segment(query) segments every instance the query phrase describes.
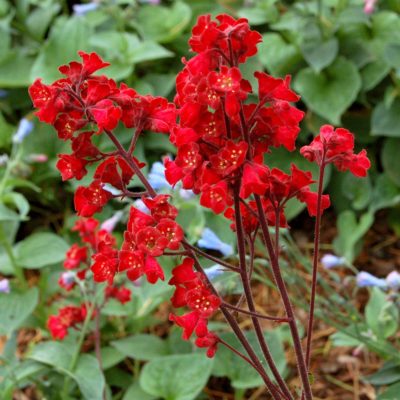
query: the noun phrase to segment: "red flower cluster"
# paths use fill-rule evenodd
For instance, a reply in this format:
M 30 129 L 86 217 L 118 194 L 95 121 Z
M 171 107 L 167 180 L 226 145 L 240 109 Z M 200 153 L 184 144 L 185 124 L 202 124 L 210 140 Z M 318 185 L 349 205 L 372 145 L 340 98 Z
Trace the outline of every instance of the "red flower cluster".
M 118 88 L 117 82 L 102 75 L 92 75 L 97 71 L 108 66 L 97 54 L 79 52 L 83 63 L 73 62 L 58 68 L 66 76 L 50 85 L 43 84 L 40 79 L 36 80 L 29 89 L 33 104 L 40 110 L 36 113 L 41 121 L 54 125 L 61 140 L 71 140 L 72 154 L 60 154 L 57 166 L 61 173 L 63 180 L 83 178 L 87 174 L 86 165 L 104 160 L 98 167 L 95 173 L 93 182 L 87 187 L 80 186 L 75 193 L 75 208 L 80 216 L 89 217 L 100 211 L 113 196 L 110 192 L 104 189 L 104 184 L 109 184 L 122 191 L 133 177 L 133 171 L 121 157 L 102 153 L 92 142 L 93 135 L 99 134 L 105 130 L 113 130 L 120 121 L 128 128 L 136 127 L 140 131 L 144 129 L 151 129 L 157 132 L 168 133 L 175 123 L 176 115 L 175 107 L 164 98 L 140 95 L 122 83 Z M 141 167 L 145 164 L 137 164 Z
M 113 298 L 120 302 L 121 304 L 125 304 L 131 300 L 131 291 L 127 288 L 122 285 L 118 287 L 110 285 L 108 285 L 105 290 L 105 295 L 106 299 Z
M 63 340 L 68 333 L 68 328 L 76 328 L 78 324 L 83 323 L 85 319 L 87 314 L 87 310 L 85 305 L 78 306 L 67 306 L 60 309 L 57 315 L 51 315 L 47 322 L 47 326 L 53 338 L 53 339 Z
M 217 349 L 218 337 L 207 329 L 207 320 L 220 306 L 221 300 L 209 290 L 202 274 L 198 273 L 193 270 L 194 260 L 191 258 L 185 258 L 182 263 L 173 269 L 171 278 L 169 284 L 175 286 L 175 291 L 171 301 L 174 307 L 178 308 L 187 306 L 191 311 L 181 316 L 170 314 L 170 320 L 174 322 L 183 329 L 183 339 L 188 340 L 194 332 L 197 337 L 195 344 L 199 347 L 207 347 L 207 357 L 213 357 Z
M 154 198 L 142 198 L 143 201 L 150 211 L 151 215 L 146 214 L 134 207 L 131 207 L 130 214 L 127 226 L 128 229 L 124 232 L 124 241 L 122 245 L 121 251 L 111 250 L 106 246 L 102 246 L 94 257 L 95 263 L 92 267 L 95 281 L 100 282 L 107 281 L 111 283 L 117 271 L 119 272 L 126 271 L 129 279 L 133 281 L 146 274 L 147 279 L 150 283 L 154 283 L 159 279 L 164 280 L 164 274 L 162 269 L 155 257 L 161 256 L 166 249 L 177 250 L 184 235 L 182 228 L 174 221 L 178 213 L 176 208 L 170 204 L 168 195 L 159 195 Z
M 303 156 L 311 162 L 315 162 L 320 166 L 323 164 L 333 163 L 339 171 L 344 171 L 348 170 L 356 176 L 361 177 L 365 177 L 371 164 L 367 156 L 366 149 L 357 154 L 354 153 L 354 135 L 346 129 L 342 128 L 335 129 L 329 125 L 325 125 L 320 128 L 320 134 L 314 139 L 310 145 L 302 147 L 300 151 Z
M 251 84 L 242 77 L 238 65 L 257 52 L 256 44 L 262 40 L 258 33 L 250 30 L 247 20 L 243 19 L 236 20 L 226 15 L 219 15 L 216 22 L 210 20 L 210 16 L 201 16 L 193 29 L 190 44 L 197 55 L 185 63 L 183 71 L 178 74 L 175 102 L 179 108 L 180 123 L 173 130 L 170 136 L 171 142 L 178 147 L 176 160 L 165 160 L 167 180 L 174 185 L 181 179 L 184 189 L 192 189 L 196 193 L 201 193 L 200 203 L 216 213 L 223 213 L 232 203 L 232 186 L 241 179 L 243 169 L 253 174 L 255 179 L 263 167 L 261 162 L 263 154 L 269 151 L 270 146 L 284 146 L 289 150 L 293 150 L 295 141 L 300 129 L 298 125 L 304 114 L 289 104 L 300 99 L 289 87 L 290 78 L 277 79 L 261 72 L 254 73 L 258 83 L 258 103 L 244 103 L 252 89 Z M 251 189 L 248 182 L 243 183 L 249 187 L 242 189 L 242 193 Z M 253 157 L 259 161 L 254 163 Z M 263 194 L 268 190 L 264 187 Z

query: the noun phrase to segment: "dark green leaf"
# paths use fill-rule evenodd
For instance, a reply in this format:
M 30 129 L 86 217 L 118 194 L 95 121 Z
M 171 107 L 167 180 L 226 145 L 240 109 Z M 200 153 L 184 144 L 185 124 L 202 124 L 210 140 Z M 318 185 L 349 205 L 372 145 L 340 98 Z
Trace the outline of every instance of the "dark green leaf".
M 134 359 L 147 361 L 167 354 L 168 350 L 166 342 L 154 335 L 146 334 L 140 334 L 128 337 L 116 341 L 112 341 L 110 345 L 115 348 L 121 353 L 128 357 L 134 358 Z
M 400 137 L 400 99 L 396 98 L 388 108 L 383 101 L 378 104 L 374 109 L 372 116 L 371 127 L 371 135 L 384 136 Z
M 302 48 L 302 52 L 304 57 L 308 63 L 314 70 L 314 71 L 319 72 L 332 63 L 335 59 L 338 53 L 339 46 L 337 38 L 333 38 L 329 40 L 324 42 L 316 42 L 312 40 L 303 44 Z
M 60 237 L 52 233 L 36 233 L 21 241 L 16 245 L 17 263 L 21 266 L 30 269 L 35 269 L 62 262 L 65 258 L 65 254 L 69 247 L 67 243 Z
M 1 317 L 0 330 L 0 334 L 9 334 L 20 326 L 24 321 L 34 310 L 38 302 L 38 289 L 35 287 L 22 294 L 16 292 L 6 293 L 0 293 L 0 313 Z
M 273 75 L 283 76 L 288 73 L 293 72 L 296 67 L 296 65 L 302 61 L 302 57 L 300 52 L 295 45 L 286 43 L 279 34 L 273 33 L 270 33 L 263 35 L 263 42 L 259 44 L 259 58 L 261 62 L 268 70 Z
M 146 364 L 142 371 L 140 378 L 140 384 L 142 389 L 146 392 L 155 396 L 170 400 L 194 400 L 204 387 L 209 378 L 213 363 L 213 359 L 209 359 L 203 354 L 189 354 L 185 355 L 174 355 L 157 358 Z
M 356 98 L 361 85 L 361 79 L 354 64 L 343 58 L 338 58 L 331 66 L 319 74 L 308 68 L 301 70 L 296 77 L 294 84 L 295 89 L 302 95 L 302 98 L 306 105 L 318 114 L 324 117 L 334 124 L 340 124 L 340 117 L 353 102 Z

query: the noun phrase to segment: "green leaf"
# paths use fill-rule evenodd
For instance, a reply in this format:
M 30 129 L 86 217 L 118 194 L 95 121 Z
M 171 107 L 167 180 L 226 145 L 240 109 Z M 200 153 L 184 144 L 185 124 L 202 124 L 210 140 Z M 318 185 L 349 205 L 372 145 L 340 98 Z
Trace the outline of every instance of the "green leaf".
M 380 60 L 378 60 L 368 64 L 361 70 L 362 86 L 365 91 L 371 90 L 379 84 L 390 71 L 390 67 Z
M 0 313 L 1 317 L 0 330 L 0 334 L 9 334 L 20 326 L 24 321 L 34 310 L 38 302 L 39 297 L 37 288 L 33 287 L 26 292 L 22 294 L 16 292 L 6 293 L 0 293 Z
M 263 382 L 258 373 L 247 363 L 225 347 L 221 346 L 216 354 L 214 363 L 213 374 L 220 377 L 227 376 L 231 381 L 231 385 L 237 389 L 243 389 L 252 388 L 260 386 Z M 264 334 L 279 372 L 283 375 L 286 371 L 286 359 L 282 342 L 282 338 L 277 330 L 265 332 Z M 255 350 L 259 358 L 263 360 L 263 355 L 259 347 L 256 335 L 254 331 L 246 332 L 246 336 L 252 346 Z M 243 351 L 242 347 L 236 338 L 233 333 L 224 333 L 220 336 L 232 346 L 240 351 Z
M 261 25 L 267 23 L 275 22 L 279 16 L 279 12 L 276 6 L 275 7 L 276 0 L 258 0 L 256 6 L 244 7 L 237 11 L 239 17 L 248 19 L 250 25 Z
M 25 22 L 26 25 L 29 30 L 36 38 L 41 39 L 43 38 L 52 20 L 59 11 L 61 7 L 60 4 L 47 4 L 44 6 L 35 8 L 29 15 Z
M 356 98 L 361 85 L 361 79 L 355 66 L 352 62 L 340 57 L 334 63 L 321 73 L 316 73 L 310 68 L 302 69 L 298 74 L 294 82 L 294 87 L 302 96 L 303 100 L 309 108 L 321 116 L 327 119 L 334 124 L 340 124 L 340 117 L 353 102 Z
M 362 178 L 355 177 L 353 174 L 346 174 L 343 180 L 342 185 L 342 191 L 344 196 L 349 199 L 352 203 L 352 207 L 356 210 L 361 210 L 367 207 L 371 199 L 372 193 L 372 187 L 371 182 L 369 176 Z
M 361 239 L 372 225 L 374 221 L 374 216 L 372 212 L 368 212 L 362 215 L 358 222 L 356 216 L 352 211 L 348 210 L 339 214 L 337 221 L 338 235 L 335 239 L 333 245 L 336 253 L 345 257 L 347 261 L 352 262 L 356 256 L 358 251 L 358 245 Z
M 145 400 L 153 400 L 157 398 L 157 397 L 147 393 L 143 391 L 143 390 L 138 382 L 134 382 L 127 390 L 124 395 L 122 399 L 123 400 L 132 400 L 136 399 Z
M 384 57 L 387 64 L 392 67 L 397 69 L 400 68 L 400 45 L 397 43 L 389 43 L 385 48 Z
M 104 377 L 99 366 L 97 359 L 93 355 L 84 354 L 79 357 L 77 365 L 74 371 L 70 370 L 71 359 L 73 350 L 72 344 L 66 343 L 55 342 L 49 341 L 35 346 L 28 358 L 51 366 L 61 373 L 73 378 L 77 384 L 84 398 L 88 400 L 102 400 L 105 386 Z
M 4 148 L 9 146 L 11 142 L 11 140 L 13 133 L 16 129 L 15 127 L 7 123 L 7 122 L 4 118 L 3 114 L 0 111 L 0 147 Z M 1 75 L 0 78 L 1 80 Z
M 371 135 L 381 136 L 400 137 L 400 99 L 397 98 L 388 106 L 385 105 L 384 101 L 381 101 L 374 109 L 372 114 L 371 127 Z
M 375 373 L 365 377 L 363 379 L 373 385 L 379 386 L 392 384 L 400 381 L 400 365 L 399 365 L 391 361 L 387 362 Z
M 115 348 L 108 346 L 106 347 L 102 347 L 101 350 L 101 355 L 103 371 L 104 370 L 108 369 L 120 363 L 125 357 L 126 356 Z
M 296 65 L 302 61 L 301 53 L 295 45 L 285 42 L 281 35 L 274 33 L 263 34 L 263 42 L 259 44 L 259 60 L 268 70 L 272 75 L 283 76 L 294 71 L 296 67 Z
M 187 4 L 180 1 L 175 1 L 171 7 L 166 7 L 162 6 L 156 7 L 149 5 L 141 6 L 137 14 L 137 27 L 146 40 L 152 40 L 161 43 L 167 43 L 172 41 L 179 36 L 189 23 L 191 18 L 191 9 Z
M 174 56 L 173 53 L 155 42 L 150 40 L 147 40 L 142 42 L 132 50 L 132 62 L 137 63 L 165 58 Z
M 189 354 L 185 355 L 174 355 L 157 358 L 146 364 L 143 369 L 140 378 L 140 384 L 142 389 L 148 393 L 162 398 L 168 400 L 194 400 L 204 387 L 210 376 L 213 363 L 213 360 L 206 358 L 204 354 Z
M 32 68 L 31 75 L 32 80 L 40 76 L 45 83 L 50 83 L 61 77 L 58 71 L 58 67 L 73 60 L 79 60 L 78 50 L 88 50 L 89 46 L 89 38 L 92 34 L 92 30 L 86 22 L 84 18 L 73 17 L 68 19 L 62 18 L 58 18 L 51 30 L 49 39 L 41 49 L 37 58 Z
M 371 211 L 374 212 L 384 208 L 392 207 L 400 203 L 400 188 L 396 185 L 393 182 L 386 174 L 381 174 L 376 179 L 372 195 L 372 199 L 370 207 Z
M 7 204 L 11 204 L 18 209 L 20 219 L 26 219 L 27 216 L 29 212 L 30 206 L 28 200 L 21 194 L 17 192 L 11 192 L 4 194 L 2 197 L 2 201 Z
M 14 211 L 5 206 L 3 203 L 0 203 L 0 221 L 18 221 L 20 220 L 20 216 Z
M 98 361 L 94 356 L 86 354 L 82 354 L 79 358 L 76 369 L 73 372 L 73 378 L 77 383 L 80 390 L 84 398 L 88 400 L 104 400 L 103 394 L 105 387 L 105 381 L 104 376 L 99 366 Z
M 382 150 L 381 156 L 385 174 L 398 186 L 400 186 L 400 158 L 397 152 L 400 147 L 400 139 L 394 138 L 388 138 L 384 143 Z
M 16 245 L 17 263 L 22 267 L 30 269 L 35 269 L 62 262 L 65 258 L 65 254 L 69 247 L 67 243 L 60 237 L 52 233 L 47 233 L 36 233 L 21 241 Z
M 377 400 L 398 400 L 400 399 L 399 395 L 400 391 L 400 383 L 396 383 L 396 384 L 389 386 L 384 392 L 384 393 L 378 395 Z
M 338 53 L 339 46 L 338 41 L 335 37 L 329 40 L 324 42 L 316 42 L 313 40 L 306 43 L 302 45 L 302 52 L 305 59 L 315 72 L 319 72 L 331 64 L 335 59 Z
M 34 58 L 27 54 L 25 49 L 15 49 L 9 53 L 7 57 L 0 63 L 0 87 L 5 88 L 13 88 L 24 87 L 28 86 L 31 82 L 30 76 L 32 67 L 34 62 Z
M 112 341 L 110 344 L 120 352 L 126 356 L 139 360 L 147 361 L 167 354 L 168 350 L 166 342 L 161 339 L 157 336 L 148 334 L 139 334 L 133 336 L 127 337 L 116 341 Z
M 398 328 L 399 316 L 399 311 L 393 303 L 387 299 L 386 295 L 380 288 L 372 288 L 371 292 L 371 296 L 365 308 L 365 314 L 367 325 L 378 338 L 385 339 L 395 334 Z

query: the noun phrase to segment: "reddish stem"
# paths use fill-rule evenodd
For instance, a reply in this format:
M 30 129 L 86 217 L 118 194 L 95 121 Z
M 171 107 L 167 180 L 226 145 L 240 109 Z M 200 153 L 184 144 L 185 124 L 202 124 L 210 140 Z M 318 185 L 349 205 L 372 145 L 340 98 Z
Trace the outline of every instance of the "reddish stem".
M 318 185 L 317 209 L 317 213 L 315 222 L 314 241 L 313 267 L 312 272 L 312 280 L 311 293 L 309 313 L 308 320 L 307 339 L 306 344 L 306 363 L 308 370 L 310 366 L 311 350 L 312 334 L 314 318 L 315 306 L 316 289 L 317 283 L 318 261 L 319 254 L 320 236 L 321 215 L 323 186 L 325 168 L 324 155 L 322 162 L 320 166 L 320 171 Z
M 264 212 L 262 202 L 260 196 L 256 195 L 255 196 L 260 222 L 261 228 L 263 235 L 265 244 L 267 248 L 270 258 L 272 270 L 276 284 L 281 295 L 287 317 L 289 318 L 289 325 L 296 355 L 298 372 L 301 379 L 306 399 L 311 400 L 312 398 L 312 393 L 310 383 L 308 377 L 308 369 L 306 365 L 299 334 L 295 319 L 293 308 L 290 300 L 286 286 L 281 273 L 278 259 L 275 253 L 273 243 L 270 234 L 267 219 Z

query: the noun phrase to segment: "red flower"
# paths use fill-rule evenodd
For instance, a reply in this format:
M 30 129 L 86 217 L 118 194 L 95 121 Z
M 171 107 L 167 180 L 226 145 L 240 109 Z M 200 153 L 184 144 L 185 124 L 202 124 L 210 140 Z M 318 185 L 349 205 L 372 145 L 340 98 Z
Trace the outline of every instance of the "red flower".
M 112 101 L 108 99 L 105 99 L 100 101 L 94 106 L 89 109 L 96 123 L 99 128 L 99 134 L 103 129 L 110 130 L 115 129 L 118 123 L 120 118 L 121 118 L 122 112 L 120 107 L 116 107 Z
M 136 280 L 143 275 L 144 271 L 144 256 L 143 252 L 138 250 L 132 251 L 123 250 L 119 252 L 119 257 L 118 272 L 127 271 L 127 277 L 132 281 Z
M 74 199 L 75 208 L 79 216 L 90 217 L 97 212 L 101 211 L 103 207 L 112 197 L 111 193 L 104 190 L 100 181 L 95 179 L 88 187 L 83 187 L 81 186 L 77 188 Z
M 212 155 L 210 158 L 211 165 L 214 171 L 223 177 L 230 175 L 242 165 L 246 157 L 248 147 L 247 143 L 242 141 L 237 143 L 231 141 L 227 141 L 224 146 L 216 155 Z
M 208 81 L 211 87 L 218 92 L 223 93 L 221 94 L 235 92 L 239 90 L 242 77 L 239 69 L 235 67 L 229 68 L 223 65 L 220 69 L 220 73 L 213 71 L 208 75 Z
M 110 156 L 98 166 L 95 172 L 93 177 L 104 183 L 108 183 L 118 189 L 123 190 L 132 178 L 133 172 L 131 168 L 124 159 L 118 156 Z
M 197 279 L 197 274 L 193 271 L 194 261 L 192 258 L 186 257 L 181 264 L 175 267 L 172 271 L 172 277 L 168 283 L 171 285 L 177 285 L 184 284 L 193 280 Z
M 63 154 L 58 154 L 59 160 L 56 165 L 57 169 L 60 171 L 63 181 L 75 178 L 78 180 L 82 179 L 87 173 L 86 166 L 87 162 L 83 159 L 78 158 L 73 155 Z
M 103 245 L 104 246 L 99 246 L 98 253 L 94 254 L 92 257 L 94 261 L 93 265 L 91 267 L 93 274 L 93 278 L 95 282 L 106 282 L 106 281 L 110 284 L 112 284 L 116 271 L 117 273 L 118 259 L 118 253 L 116 250 L 112 249 L 107 246 Z
M 81 263 L 85 263 L 87 260 L 87 250 L 88 250 L 86 246 L 80 247 L 78 244 L 74 243 L 67 252 L 66 254 L 66 258 L 64 262 L 64 268 L 69 269 L 74 269 L 78 268 Z
M 217 184 L 209 187 L 202 192 L 200 199 L 200 204 L 205 207 L 212 209 L 216 214 L 220 214 L 225 210 L 227 206 L 232 205 L 233 203 L 232 199 L 228 191 L 228 186 L 226 181 L 222 181 Z
M 175 164 L 182 169 L 182 173 L 186 174 L 190 173 L 201 164 L 202 158 L 199 152 L 200 149 L 198 143 L 189 143 L 182 146 L 178 148 L 177 156 L 175 160 Z
M 197 326 L 202 319 L 199 313 L 195 311 L 191 312 L 181 316 L 177 316 L 173 314 L 170 314 L 169 319 L 175 323 L 179 326 L 183 328 L 183 333 L 182 338 L 185 340 L 189 340 L 191 336 L 195 330 Z
M 169 203 L 171 196 L 169 195 L 158 195 L 153 198 L 143 197 L 142 200 L 146 206 L 147 206 L 155 220 L 159 221 L 166 218 L 174 220 L 178 214 L 178 210 L 174 206 Z
M 354 135 L 346 129 L 337 127 L 336 131 L 332 125 L 325 125 L 320 128 L 320 134 L 314 139 L 310 145 L 302 147 L 300 151 L 302 155 L 310 161 L 315 162 L 320 165 L 328 163 L 332 163 L 337 167 L 339 171 L 343 171 L 350 170 L 355 176 L 362 177 L 366 176 L 367 171 L 370 167 L 370 162 L 364 150 L 357 154 L 354 153 Z
M 291 91 L 289 87 L 291 78 L 289 75 L 284 78 L 286 79 L 275 78 L 263 72 L 256 71 L 254 74 L 258 81 L 259 89 L 258 88 L 260 102 L 267 102 L 277 100 L 282 100 L 290 102 L 297 102 L 300 98 L 295 92 Z
M 221 304 L 221 300 L 216 296 L 210 293 L 209 289 L 202 288 L 200 289 L 193 289 L 188 291 L 186 299 L 188 307 L 197 312 L 203 317 L 206 318 L 210 317 L 218 308 Z
M 184 236 L 183 229 L 175 221 L 165 218 L 160 220 L 156 227 L 160 232 L 168 241 L 166 247 L 172 250 L 178 250 L 181 242 Z
M 266 191 L 269 186 L 268 180 L 270 173 L 269 169 L 265 166 L 261 164 L 255 163 L 245 163 L 243 170 L 241 185 L 240 196 L 245 199 L 253 194 L 264 195 Z
M 163 254 L 164 250 L 168 244 L 168 239 L 162 235 L 160 231 L 153 227 L 147 227 L 140 230 L 136 235 L 136 240 L 138 249 L 142 250 L 142 251 L 151 256 L 159 256 Z
M 145 262 L 144 269 L 148 282 L 152 284 L 156 283 L 158 279 L 163 280 L 165 279 L 164 273 L 161 267 L 155 258 L 150 256 L 147 256 Z
M 207 357 L 212 358 L 214 357 L 217 350 L 217 346 L 219 342 L 218 336 L 211 332 L 208 332 L 207 335 L 206 335 L 202 337 L 198 337 L 195 342 L 195 345 L 200 348 L 207 348 L 207 352 L 206 353 Z
M 56 339 L 63 340 L 68 333 L 68 329 L 71 327 L 75 327 L 78 323 L 82 323 L 85 319 L 87 314 L 86 306 L 84 305 L 79 307 L 73 306 L 67 306 L 63 308 L 59 309 L 58 315 L 51 315 L 47 322 L 47 326 L 53 338 Z
M 131 299 L 131 291 L 127 288 L 123 286 L 118 287 L 110 285 L 108 285 L 105 290 L 105 297 L 108 298 L 114 298 L 122 304 L 124 304 L 130 301 Z

